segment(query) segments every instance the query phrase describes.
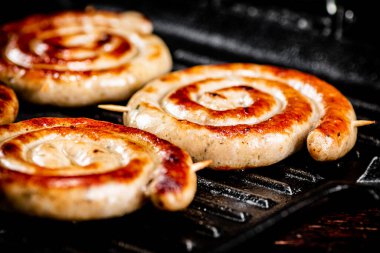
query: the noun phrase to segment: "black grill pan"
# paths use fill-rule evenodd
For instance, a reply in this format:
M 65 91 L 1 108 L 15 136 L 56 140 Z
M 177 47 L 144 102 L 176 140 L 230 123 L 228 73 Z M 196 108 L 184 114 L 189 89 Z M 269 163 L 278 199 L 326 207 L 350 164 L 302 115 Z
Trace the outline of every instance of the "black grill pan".
M 289 221 L 308 216 L 316 206 L 328 207 L 343 205 L 354 206 L 379 205 L 380 185 L 380 126 L 377 124 L 360 129 L 356 146 L 343 159 L 328 163 L 315 162 L 309 156 L 305 148 L 278 164 L 264 168 L 245 171 L 221 172 L 206 170 L 198 173 L 198 190 L 195 199 L 188 209 L 181 212 L 171 213 L 157 210 L 148 203 L 139 211 L 120 218 L 98 221 L 71 223 L 23 216 L 9 211 L 0 211 L 0 252 L 36 252 L 95 253 L 138 252 L 142 253 L 159 252 L 208 252 L 251 251 L 261 245 L 262 238 L 270 238 L 270 232 Z M 63 0 L 55 1 L 24 1 L 13 1 L 8 9 L 1 9 L 1 22 L 19 18 L 32 13 L 56 11 L 66 9 L 82 9 L 89 4 L 99 8 L 118 10 L 140 10 L 153 20 L 156 32 L 169 44 L 174 60 L 174 69 L 180 69 L 194 65 L 227 62 L 253 62 L 295 68 L 318 76 L 333 84 L 345 94 L 353 104 L 359 119 L 380 120 L 380 106 L 377 99 L 380 95 L 380 55 L 371 38 L 355 37 L 360 29 L 351 26 L 353 30 L 346 31 L 347 23 L 337 27 L 336 16 L 327 14 L 323 1 L 303 0 L 289 1 L 289 5 L 279 5 L 280 1 L 184 1 L 179 5 L 178 1 L 78 1 Z M 91 107 L 72 109 L 38 106 L 21 102 L 19 120 L 42 116 L 73 117 L 84 116 L 118 123 L 122 123 L 121 115 Z

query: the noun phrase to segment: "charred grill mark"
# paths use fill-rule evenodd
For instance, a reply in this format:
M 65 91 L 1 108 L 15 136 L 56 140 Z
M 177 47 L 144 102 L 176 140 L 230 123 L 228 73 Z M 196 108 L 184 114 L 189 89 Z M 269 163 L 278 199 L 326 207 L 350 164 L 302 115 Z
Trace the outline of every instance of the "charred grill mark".
M 110 56 L 116 58 L 120 57 L 122 54 L 126 53 L 126 52 L 131 50 L 131 46 L 130 43 L 123 38 L 120 37 L 120 38 L 122 41 L 115 49 L 110 52 L 109 53 Z M 117 35 L 112 35 L 115 36 Z
M 150 60 L 154 60 L 160 57 L 161 55 L 161 48 L 159 46 L 155 45 L 152 48 L 152 52 L 150 53 L 148 57 Z
M 16 96 L 14 92 L 9 88 L 5 86 L 3 86 L 0 82 L 0 125 L 3 124 L 7 124 L 14 121 L 17 115 L 19 107 L 18 101 Z
M 163 76 L 163 77 L 160 78 L 160 81 L 165 82 L 171 83 L 178 82 L 182 79 L 181 78 L 180 75 L 176 72 L 175 72 L 168 74 Z
M 17 171 L 9 170 L 0 167 L 0 173 L 3 177 L 7 178 L 7 183 L 14 182 L 21 183 L 26 185 L 30 184 L 46 188 L 65 189 L 75 187 L 80 187 L 87 188 L 90 186 L 98 185 L 106 183 L 114 182 L 127 183 L 132 181 L 138 177 L 142 171 L 142 167 L 146 164 L 146 161 L 141 160 L 137 159 L 133 159 L 129 164 L 124 167 L 118 168 L 108 172 L 96 174 L 76 176 L 47 176 L 35 174 L 33 175 L 22 173 Z
M 312 112 L 312 108 L 308 101 L 295 90 L 289 88 L 283 91 L 288 101 L 287 107 L 282 112 L 275 115 L 269 119 L 254 125 L 242 124 L 231 126 L 222 126 L 202 125 L 188 121 L 181 121 L 185 124 L 190 125 L 194 128 L 205 128 L 212 132 L 219 134 L 222 136 L 240 136 L 246 134 L 248 129 L 251 131 L 261 134 L 276 133 L 283 133 L 293 125 L 306 122 L 310 117 Z M 253 93 L 252 96 L 255 100 L 254 105 L 249 107 L 242 107 L 230 110 L 222 111 L 218 111 L 205 108 L 190 99 L 189 93 L 198 91 L 194 83 L 174 92 L 170 97 L 174 103 L 179 104 L 185 109 L 190 111 L 201 110 L 207 110 L 207 111 L 211 117 L 222 118 L 230 117 L 233 118 L 237 117 L 244 118 L 253 115 L 259 115 L 266 112 L 271 103 L 274 102 L 270 95 L 265 93 L 262 93 L 251 87 L 244 88 Z M 238 88 L 241 86 L 237 86 L 233 88 Z
M 208 92 L 208 94 L 209 94 L 213 97 L 218 97 L 223 99 L 227 99 L 228 98 L 223 95 L 215 92 Z
M 5 144 L 1 146 L 0 151 L 2 151 L 4 155 L 17 153 L 20 152 L 20 148 L 17 144 L 13 143 L 5 143 Z
M 97 46 L 95 47 L 98 47 L 96 48 L 101 47 L 106 44 L 110 42 L 112 38 L 112 36 L 110 34 L 104 33 L 100 39 L 96 42 Z
M 189 177 L 190 169 L 188 164 L 189 156 L 177 146 L 174 146 L 169 142 L 165 140 L 161 139 L 154 135 L 147 132 L 143 132 L 139 129 L 127 127 L 122 126 L 123 131 L 133 135 L 138 136 L 145 142 L 155 149 L 159 149 L 161 155 L 162 168 L 159 172 L 161 176 L 158 176 L 159 180 L 156 185 L 156 189 L 157 193 L 163 195 L 168 193 L 172 193 L 179 192 L 183 190 L 188 186 L 189 182 Z
M 207 113 L 210 117 L 223 119 L 226 118 L 236 118 L 243 119 L 248 118 L 252 116 L 259 116 L 267 112 L 270 107 L 276 102 L 270 95 L 260 91 L 251 87 L 243 86 L 236 86 L 222 89 L 219 91 L 227 90 L 231 90 L 238 91 L 242 89 L 248 92 L 252 99 L 256 101 L 250 107 L 238 107 L 233 109 L 223 110 L 215 110 L 205 107 L 194 101 L 190 97 L 190 93 L 195 93 L 199 90 L 197 82 L 184 87 L 177 90 L 172 94 L 170 95 L 169 99 L 175 104 L 190 112 L 199 110 Z M 227 99 L 227 97 L 217 92 L 206 92 L 214 97 L 222 98 L 223 99 Z
M 347 135 L 349 131 L 349 124 L 347 123 L 347 119 L 343 118 L 338 118 L 342 116 L 338 115 L 331 115 L 331 117 L 328 117 L 324 118 L 323 122 L 317 129 L 326 136 L 334 139 L 339 142 L 342 140 L 341 136 Z
M 8 89 L 2 88 L 4 87 L 0 85 L 0 102 L 2 103 L 6 103 L 11 100 L 13 100 L 13 98 L 10 94 Z
M 183 154 L 181 150 L 172 151 L 164 157 L 163 162 L 163 167 L 167 169 L 164 173 L 165 177 L 164 177 L 157 183 L 156 188 L 158 193 L 163 194 L 170 192 L 178 192 L 182 190 L 188 183 L 188 172 L 189 168 L 186 163 L 186 159 Z
M 44 40 L 44 45 L 47 47 L 42 55 L 37 55 L 31 51 L 30 43 L 34 38 L 38 38 L 38 33 L 29 33 L 25 34 L 21 34 L 18 38 L 14 43 L 14 47 L 20 49 L 29 59 L 31 64 L 55 64 L 64 65 L 70 62 L 77 62 L 90 63 L 94 60 L 99 56 L 88 57 L 84 59 L 65 59 L 59 56 L 66 53 L 69 54 L 71 49 L 80 49 L 80 46 L 75 46 L 67 47 L 63 45 L 63 37 L 52 37 Z M 120 41 L 119 45 L 110 52 L 98 52 L 97 55 L 101 54 L 105 54 L 110 57 L 117 58 L 131 50 L 131 46 L 129 42 L 124 38 L 116 34 L 106 34 L 101 38 L 96 43 L 91 49 L 96 51 L 100 49 L 104 44 L 109 42 L 113 36 Z
M 27 69 L 16 65 L 12 65 L 11 63 L 0 60 L 0 70 L 3 64 L 4 64 L 11 68 L 11 72 L 15 75 L 26 69 L 25 75 L 24 73 L 23 78 L 25 79 L 42 80 L 46 80 L 46 76 L 54 80 L 61 81 L 63 85 L 70 77 L 76 77 L 77 80 L 85 79 L 93 76 L 109 74 L 120 75 L 128 72 L 130 64 L 126 62 L 124 65 L 113 68 L 96 70 L 81 71 L 67 70 L 40 69 Z M 58 82 L 57 85 L 62 84 Z

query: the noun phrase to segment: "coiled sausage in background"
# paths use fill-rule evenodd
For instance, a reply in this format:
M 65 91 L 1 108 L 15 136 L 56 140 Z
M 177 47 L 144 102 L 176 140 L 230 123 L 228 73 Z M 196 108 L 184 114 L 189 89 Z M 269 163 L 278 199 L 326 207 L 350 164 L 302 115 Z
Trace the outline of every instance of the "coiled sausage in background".
M 125 100 L 136 90 L 148 81 L 170 70 L 172 65 L 170 53 L 164 42 L 158 37 L 152 34 L 152 23 L 141 14 L 137 12 L 114 12 L 89 9 L 85 11 L 68 11 L 45 15 L 34 15 L 19 21 L 3 25 L 0 30 L 0 49 L 2 53 L 0 60 L 0 80 L 10 86 L 26 100 L 36 103 L 63 106 L 82 106 L 105 101 L 114 101 Z

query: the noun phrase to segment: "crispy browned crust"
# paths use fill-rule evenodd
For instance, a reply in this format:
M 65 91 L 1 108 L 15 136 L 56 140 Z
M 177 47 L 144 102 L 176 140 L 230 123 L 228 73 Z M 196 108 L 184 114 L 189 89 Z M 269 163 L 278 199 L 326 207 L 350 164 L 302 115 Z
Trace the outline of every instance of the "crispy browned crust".
M 18 100 L 13 90 L 1 84 L 0 85 L 0 125 L 12 123 L 16 118 L 17 116 L 19 107 Z
M 294 70 L 254 64 L 233 63 L 216 65 L 197 66 L 168 74 L 148 84 L 131 98 L 128 104 L 128 112 L 124 116 L 125 124 L 146 130 L 172 142 L 188 151 L 195 160 L 212 159 L 214 164 L 210 165 L 217 169 L 236 169 L 265 166 L 281 160 L 299 148 L 306 137 L 309 151 L 313 158 L 320 161 L 335 160 L 346 154 L 354 146 L 356 139 L 356 128 L 352 123 L 356 118 L 352 105 L 336 88 L 314 76 Z M 215 86 L 212 91 L 215 97 L 223 90 L 229 89 L 236 90 L 250 94 L 255 102 L 251 105 L 224 110 L 214 110 L 204 106 L 195 100 L 205 93 L 202 86 L 219 81 L 223 87 L 219 88 Z M 274 102 L 269 94 L 261 95 L 259 91 L 255 91 L 255 83 L 265 83 L 265 87 L 281 90 L 286 102 L 286 106 L 270 117 L 253 124 L 241 123 L 248 118 L 261 116 L 268 112 Z M 154 123 L 163 122 L 169 131 L 163 131 L 164 127 L 151 126 L 142 123 L 139 119 Z M 279 139 L 289 142 L 280 145 L 274 144 Z M 237 152 L 235 164 L 229 156 Z M 173 134 L 175 128 L 183 134 Z M 225 82 L 231 82 L 231 87 L 226 86 Z M 156 121 L 155 114 L 162 119 Z M 239 158 L 239 151 L 245 158 Z M 273 143 L 267 142 L 273 138 Z M 223 123 L 210 123 L 215 121 Z M 293 148 L 287 147 L 294 144 Z M 277 148 L 271 149 L 272 145 Z M 237 84 L 235 79 L 239 80 Z
M 254 125 L 248 124 L 241 124 L 229 126 L 219 126 L 203 125 L 187 121 L 181 122 L 195 128 L 205 128 L 212 132 L 228 137 L 241 136 L 253 132 L 261 134 L 282 133 L 286 132 L 290 127 L 296 123 L 302 124 L 308 121 L 312 112 L 311 106 L 304 97 L 303 97 L 295 90 L 286 85 L 275 81 L 265 80 L 268 84 L 279 88 L 283 91 L 288 103 L 284 111 L 272 117 L 270 121 L 264 121 Z M 192 89 L 194 84 L 177 90 L 169 98 L 183 110 L 189 114 L 194 114 L 198 110 L 203 110 L 211 117 L 218 119 L 230 119 L 239 120 L 253 116 L 261 116 L 265 114 L 269 108 L 274 103 L 274 99 L 266 93 L 261 92 L 249 86 L 234 86 L 233 89 L 242 89 L 251 93 L 255 103 L 247 107 L 239 107 L 232 109 L 220 111 L 207 108 L 191 100 L 189 94 L 189 89 Z M 243 78 L 248 82 L 253 82 L 258 80 L 251 78 Z M 150 106 L 148 103 L 146 106 Z
M 0 30 L 0 48 L 2 52 L 0 59 L 0 79 L 18 92 L 27 100 L 37 103 L 64 106 L 79 106 L 97 103 L 103 101 L 115 101 L 128 98 L 132 92 L 139 88 L 146 82 L 170 70 L 171 66 L 171 56 L 164 42 L 152 33 L 152 23 L 138 12 L 113 12 L 92 10 L 83 12 L 77 11 L 69 11 L 56 13 L 48 15 L 33 15 L 22 20 L 4 25 Z M 84 35 L 99 36 L 94 39 L 89 37 L 86 42 L 70 45 L 64 43 L 73 36 L 81 36 Z M 83 50 L 91 55 L 75 57 L 75 55 Z M 64 29 L 68 31 L 58 32 Z
M 196 184 L 195 174 L 191 169 L 191 160 L 187 153 L 166 141 L 158 138 L 152 134 L 136 129 L 110 123 L 83 118 L 37 118 L 0 127 L 0 188 L 11 203 L 20 210 L 32 214 L 62 219 L 96 219 L 122 215 L 138 208 L 142 203 L 141 199 L 146 193 L 159 208 L 170 210 L 177 210 L 185 208 L 191 201 L 195 194 Z M 68 168 L 45 168 L 25 158 L 25 147 L 33 147 L 48 134 L 55 134 L 54 139 L 64 138 L 73 134 L 79 136 L 77 141 L 90 139 L 95 142 L 107 140 L 120 140 L 131 143 L 136 149 L 148 153 L 146 157 L 134 157 L 124 166 L 103 171 L 97 163 L 92 163 L 79 169 L 78 174 L 65 174 Z M 107 201 L 96 203 L 90 205 L 86 199 L 86 194 L 98 188 L 116 185 L 126 186 L 135 184 L 139 180 L 146 183 L 134 187 L 138 193 L 129 207 L 127 203 L 122 203 L 123 207 L 117 208 L 114 213 L 94 213 L 94 209 L 107 209 Z M 54 210 L 45 210 L 32 201 L 33 198 L 49 203 L 49 206 L 55 206 Z M 81 213 L 72 214 L 68 207 L 62 207 L 63 203 L 77 209 L 84 209 Z M 114 192 L 108 197 L 112 199 L 120 193 Z M 153 164 L 154 172 L 146 169 Z M 27 199 L 24 194 L 30 195 Z M 21 191 L 24 195 L 19 195 Z

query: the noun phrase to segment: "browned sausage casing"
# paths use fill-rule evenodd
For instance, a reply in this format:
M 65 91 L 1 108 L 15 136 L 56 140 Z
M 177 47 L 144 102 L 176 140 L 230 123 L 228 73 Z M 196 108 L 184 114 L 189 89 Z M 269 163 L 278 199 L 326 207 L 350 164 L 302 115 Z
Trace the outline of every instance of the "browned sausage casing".
M 72 220 L 81 220 L 107 218 L 116 216 L 120 216 L 133 211 L 140 207 L 145 197 L 149 197 L 157 207 L 167 210 L 179 210 L 187 207 L 193 198 L 196 190 L 196 175 L 191 168 L 192 162 L 190 156 L 179 148 L 149 133 L 136 129 L 110 123 L 82 118 L 38 118 L 2 126 L 0 128 L 0 189 L 11 205 L 28 214 L 59 219 Z
M 35 103 L 63 106 L 80 106 L 97 103 L 103 101 L 116 101 L 126 99 L 146 82 L 170 70 L 172 65 L 170 53 L 164 42 L 152 33 L 152 23 L 141 14 L 137 12 L 116 12 L 90 10 L 86 11 L 68 11 L 47 15 L 35 15 L 16 22 L 6 24 L 0 28 L 0 49 L 2 53 L 0 59 L 0 79 L 15 90 L 25 99 Z
M 356 118 L 352 105 L 336 88 L 314 76 L 293 70 L 261 65 L 236 63 L 219 65 L 198 66 L 168 74 L 148 84 L 129 100 L 127 111 L 124 115 L 124 123 L 150 132 L 183 148 L 196 160 L 212 159 L 211 167 L 218 169 L 236 169 L 265 166 L 275 163 L 285 158 L 300 148 L 303 142 L 307 139 L 307 147 L 312 157 L 318 161 L 335 160 L 346 154 L 355 144 L 357 133 L 356 127 L 352 123 Z
M 0 125 L 11 123 L 16 119 L 18 112 L 19 107 L 18 100 L 13 90 L 1 84 L 0 85 Z

